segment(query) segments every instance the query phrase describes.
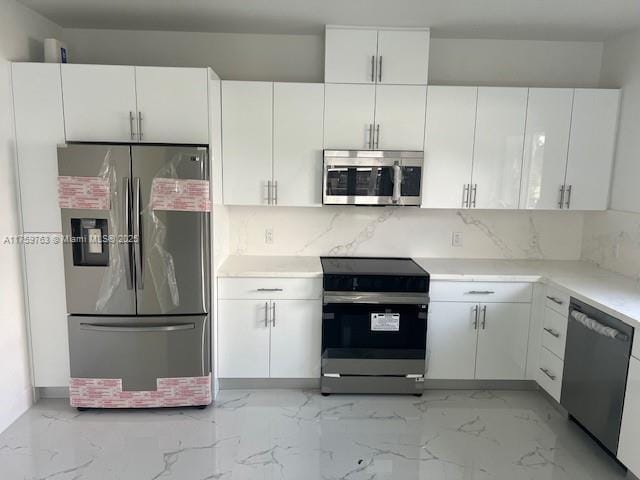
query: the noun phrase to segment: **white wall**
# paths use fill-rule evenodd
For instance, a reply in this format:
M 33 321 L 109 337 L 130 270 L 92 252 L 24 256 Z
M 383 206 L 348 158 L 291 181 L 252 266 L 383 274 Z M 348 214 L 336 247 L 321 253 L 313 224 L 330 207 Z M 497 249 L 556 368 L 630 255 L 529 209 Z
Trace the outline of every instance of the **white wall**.
M 576 260 L 580 256 L 582 233 L 582 214 L 573 212 L 548 212 L 427 210 L 409 207 L 384 208 L 348 206 L 313 208 L 230 207 L 230 253 L 242 255 L 380 255 L 394 256 L 529 259 L 557 259 Z M 452 232 L 463 232 L 463 247 L 452 247 Z M 268 227 L 273 230 L 273 244 L 265 244 L 265 231 Z
M 2 268 L 0 279 L 0 369 L 0 432 L 31 405 L 32 398 L 31 387 L 22 273 L 23 259 L 21 250 L 18 246 L 5 244 L 5 238 L 17 235 L 20 231 L 20 222 L 18 213 L 15 150 L 9 61 L 18 60 L 42 61 L 42 38 L 63 35 L 60 28 L 12 0 L 0 0 L 0 207 L 0 264 Z
M 582 258 L 603 267 L 635 278 L 640 280 L 640 83 L 640 29 L 608 40 L 604 45 L 601 83 L 602 87 L 622 88 L 621 108 L 612 187 L 611 211 L 585 214 L 585 219 Z
M 224 79 L 322 82 L 324 78 L 324 43 L 322 35 L 264 35 L 240 34 L 68 29 L 65 34 L 69 43 L 72 60 L 79 63 L 129 64 L 171 66 L 211 66 Z M 486 84 L 552 86 L 596 86 L 599 79 L 602 51 L 602 42 L 563 42 L 456 39 L 433 39 L 430 54 L 430 81 L 435 84 Z

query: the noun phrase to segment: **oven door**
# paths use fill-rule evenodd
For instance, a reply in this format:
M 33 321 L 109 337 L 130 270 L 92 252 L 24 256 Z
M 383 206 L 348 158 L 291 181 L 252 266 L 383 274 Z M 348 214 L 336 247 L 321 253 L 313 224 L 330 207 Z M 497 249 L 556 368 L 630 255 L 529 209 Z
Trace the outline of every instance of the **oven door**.
M 425 372 L 425 357 L 427 326 L 427 304 L 357 303 L 326 303 L 323 307 L 322 346 L 322 375 L 339 375 L 418 376 L 423 376 Z
M 367 158 L 329 157 L 325 154 L 324 174 L 323 183 L 323 203 L 331 205 L 351 204 L 356 205 L 421 205 L 422 158 L 399 158 L 391 157 Z M 368 152 L 372 153 L 389 153 L 387 152 Z

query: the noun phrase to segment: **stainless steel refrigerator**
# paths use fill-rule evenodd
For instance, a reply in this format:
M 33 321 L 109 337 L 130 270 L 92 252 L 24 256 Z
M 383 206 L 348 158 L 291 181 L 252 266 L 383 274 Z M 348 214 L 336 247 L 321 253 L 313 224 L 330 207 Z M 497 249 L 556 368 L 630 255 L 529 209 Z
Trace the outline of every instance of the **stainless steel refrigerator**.
M 179 189 L 192 184 L 208 187 L 195 195 L 208 195 L 209 165 L 206 147 L 151 145 L 69 144 L 58 148 L 59 190 L 62 219 L 71 376 L 70 393 L 72 406 L 80 407 L 141 407 L 205 405 L 211 402 L 210 365 L 210 212 L 204 206 L 209 199 L 195 199 L 199 206 L 183 202 Z M 163 195 L 174 200 L 168 206 Z

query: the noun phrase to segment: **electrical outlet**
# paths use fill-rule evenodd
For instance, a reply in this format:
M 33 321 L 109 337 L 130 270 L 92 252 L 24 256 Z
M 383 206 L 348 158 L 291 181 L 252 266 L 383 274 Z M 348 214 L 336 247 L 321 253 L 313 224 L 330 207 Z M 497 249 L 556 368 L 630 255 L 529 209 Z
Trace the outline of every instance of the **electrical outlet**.
M 453 232 L 452 235 L 452 246 L 455 247 L 462 247 L 463 245 L 463 236 L 462 232 Z
M 265 243 L 268 244 L 273 244 L 273 237 L 274 235 L 273 228 L 266 228 L 265 231 Z

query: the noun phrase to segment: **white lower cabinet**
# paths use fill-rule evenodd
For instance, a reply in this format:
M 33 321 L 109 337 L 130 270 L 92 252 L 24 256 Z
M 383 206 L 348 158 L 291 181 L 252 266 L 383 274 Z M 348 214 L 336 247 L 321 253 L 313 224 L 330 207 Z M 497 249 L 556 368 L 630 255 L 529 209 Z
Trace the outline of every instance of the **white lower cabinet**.
M 315 296 L 317 280 L 313 279 L 284 279 L 264 278 L 258 279 L 224 278 L 219 280 L 219 288 L 218 313 L 217 357 L 219 368 L 217 374 L 218 378 L 318 378 L 320 374 L 320 364 L 322 301 Z M 307 299 L 299 299 L 301 292 L 312 292 Z M 293 290 L 287 287 L 294 281 L 299 288 Z M 267 292 L 271 292 L 273 298 L 263 298 Z M 291 298 L 281 298 L 288 292 Z M 306 289 L 301 285 L 305 283 L 310 284 Z M 247 284 L 243 289 L 239 284 Z
M 525 283 L 471 282 L 433 282 L 431 289 L 432 302 L 429 306 L 427 368 L 426 377 L 430 379 L 457 380 L 525 380 L 531 306 L 531 285 Z M 484 301 L 459 301 L 465 299 L 479 300 L 481 296 Z
M 432 302 L 429 306 L 428 331 L 427 340 L 428 347 L 427 354 L 427 368 L 426 377 L 430 379 L 473 379 L 475 375 L 477 332 L 475 325 L 475 313 L 478 305 L 474 303 L 460 302 Z
M 623 415 L 617 458 L 636 476 L 640 476 L 640 361 L 633 356 L 630 361 Z

